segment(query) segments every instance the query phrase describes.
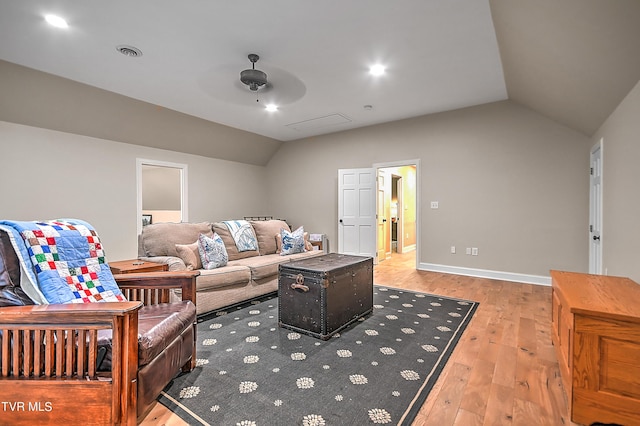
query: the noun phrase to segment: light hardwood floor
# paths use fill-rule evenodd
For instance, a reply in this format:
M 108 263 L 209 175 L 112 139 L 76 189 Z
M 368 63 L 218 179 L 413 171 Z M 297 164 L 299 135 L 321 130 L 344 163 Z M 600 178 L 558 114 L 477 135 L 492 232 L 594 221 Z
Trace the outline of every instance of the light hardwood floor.
M 374 268 L 374 283 L 394 287 L 478 301 L 479 307 L 437 382 L 413 423 L 414 426 L 431 425 L 437 426 L 458 425 L 499 425 L 532 426 L 575 425 L 569 419 L 557 361 L 551 341 L 551 287 L 421 271 L 415 270 L 415 252 L 394 255 Z M 153 409 L 141 424 L 174 426 L 187 424 L 157 402 Z

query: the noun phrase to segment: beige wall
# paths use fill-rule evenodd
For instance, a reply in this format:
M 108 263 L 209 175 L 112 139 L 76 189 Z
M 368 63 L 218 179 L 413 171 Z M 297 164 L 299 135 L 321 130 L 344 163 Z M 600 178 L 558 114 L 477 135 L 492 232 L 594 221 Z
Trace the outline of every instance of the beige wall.
M 273 139 L 202 119 L 80 83 L 8 62 L 0 60 L 0 120 L 144 146 L 173 150 L 178 145 L 181 152 L 203 154 L 215 158 L 257 165 L 265 165 L 282 142 Z
M 142 207 L 143 211 L 159 210 L 178 211 L 178 218 L 180 218 L 181 202 L 181 170 L 173 167 L 154 166 L 142 164 L 142 181 L 141 185 L 142 193 Z
M 602 231 L 603 271 L 610 275 L 627 276 L 640 283 L 640 192 L 638 188 L 640 181 L 640 81 L 596 133 L 591 144 L 597 143 L 602 137 L 603 141 L 602 157 L 603 161 L 603 227 Z
M 423 265 L 439 265 L 546 276 L 551 268 L 586 272 L 588 268 L 588 247 L 586 237 L 588 222 L 588 173 L 590 139 L 512 102 L 506 101 L 486 105 L 285 143 L 267 165 L 271 206 L 274 214 L 281 215 L 313 232 L 327 232 L 332 250 L 337 249 L 337 171 L 341 168 L 371 167 L 375 163 L 420 159 L 418 175 L 419 219 L 418 262 Z M 457 254 L 450 254 L 451 245 L 459 247 L 479 247 L 479 256 L 468 256 L 460 249 Z M 439 210 L 429 209 L 429 201 L 439 201 Z
M 304 225 L 309 232 L 328 234 L 331 250 L 337 250 L 337 169 L 370 166 L 374 164 L 420 159 L 418 186 L 420 206 L 418 246 L 420 266 L 436 265 L 546 276 L 551 268 L 587 271 L 588 174 L 590 139 L 514 103 L 508 101 L 285 143 L 265 167 L 242 164 L 9 123 L 0 121 L 0 148 L 3 164 L 0 170 L 1 217 L 25 220 L 70 216 L 84 218 L 95 225 L 105 242 L 109 257 L 114 260 L 136 256 L 136 209 L 135 164 L 137 158 L 188 164 L 189 174 L 189 221 L 219 220 L 250 215 L 271 215 L 287 219 L 293 226 Z M 450 246 L 479 248 L 479 256 L 467 256 L 462 249 L 452 256 Z M 84 163 L 90 166 L 80 176 L 73 166 Z M 440 209 L 430 210 L 429 201 L 439 201 Z
M 256 166 L 122 143 L 0 121 L 0 217 L 4 219 L 29 220 L 74 217 L 86 220 L 97 229 L 106 247 L 108 260 L 131 259 L 137 255 L 136 170 L 136 158 L 186 164 L 188 168 L 188 183 L 189 220 L 193 222 L 230 219 L 263 212 L 267 199 L 263 186 L 266 175 L 265 167 Z

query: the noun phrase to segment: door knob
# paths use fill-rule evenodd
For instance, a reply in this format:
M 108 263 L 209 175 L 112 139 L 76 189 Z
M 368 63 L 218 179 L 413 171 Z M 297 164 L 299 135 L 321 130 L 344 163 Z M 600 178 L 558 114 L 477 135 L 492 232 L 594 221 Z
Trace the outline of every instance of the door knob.
M 339 223 L 343 223 L 343 220 L 341 219 L 339 219 Z
M 594 235 L 593 238 L 594 241 L 596 241 L 600 240 L 600 236 L 596 235 Z

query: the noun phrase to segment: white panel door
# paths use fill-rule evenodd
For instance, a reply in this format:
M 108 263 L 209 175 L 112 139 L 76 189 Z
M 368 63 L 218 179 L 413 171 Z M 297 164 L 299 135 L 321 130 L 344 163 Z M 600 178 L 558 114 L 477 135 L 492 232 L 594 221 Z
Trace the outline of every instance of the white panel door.
M 590 225 L 589 234 L 590 238 L 589 253 L 589 273 L 594 274 L 602 274 L 602 247 L 601 243 L 602 223 L 602 141 L 592 148 L 591 154 L 590 187 Z
M 371 168 L 363 169 L 338 169 L 338 253 L 358 255 L 376 257 L 376 169 Z

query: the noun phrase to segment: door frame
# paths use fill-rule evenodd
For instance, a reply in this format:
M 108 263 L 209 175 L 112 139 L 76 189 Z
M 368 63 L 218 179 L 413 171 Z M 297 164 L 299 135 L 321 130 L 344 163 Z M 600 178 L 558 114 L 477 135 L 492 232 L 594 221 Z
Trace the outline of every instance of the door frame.
M 594 274 L 602 274 L 602 268 L 603 264 L 602 260 L 603 246 L 602 233 L 603 235 L 603 137 L 590 149 L 590 168 L 593 168 L 595 151 L 599 151 L 599 168 L 598 173 L 600 181 L 599 188 L 599 196 L 595 197 L 593 193 L 594 191 L 593 173 L 590 173 L 589 186 L 589 228 L 588 233 L 589 243 L 589 273 Z M 594 245 L 593 240 L 594 232 L 598 232 L 599 243 Z M 600 229 L 591 229 L 597 219 Z
M 416 168 L 416 180 L 415 184 L 416 206 L 416 240 L 415 261 L 416 269 L 419 263 L 421 248 L 421 237 L 420 239 L 421 225 L 421 193 L 420 189 L 421 181 L 421 174 L 420 159 L 411 159 L 407 160 L 403 160 L 388 162 L 375 163 L 371 166 L 376 169 L 383 168 L 388 168 L 414 165 Z M 377 237 L 377 231 L 376 233 L 376 239 Z
M 401 219 L 396 222 L 396 226 L 397 236 L 400 235 L 400 236 L 404 235 L 404 229 L 403 225 L 404 221 L 404 211 L 403 196 L 404 184 L 403 177 L 396 175 L 392 175 L 392 186 L 393 184 L 393 178 L 397 177 L 396 183 L 397 181 L 396 187 L 398 210 L 398 217 Z M 404 253 L 404 238 L 400 238 L 396 240 L 396 251 L 400 254 Z

